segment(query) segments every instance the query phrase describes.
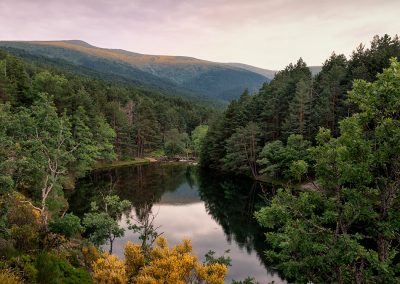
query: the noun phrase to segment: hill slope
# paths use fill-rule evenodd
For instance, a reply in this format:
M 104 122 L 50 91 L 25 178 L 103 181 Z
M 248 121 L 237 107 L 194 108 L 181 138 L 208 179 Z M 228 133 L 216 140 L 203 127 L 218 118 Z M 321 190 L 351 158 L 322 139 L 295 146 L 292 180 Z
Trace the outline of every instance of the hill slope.
M 148 86 L 159 88 L 170 94 L 180 93 L 185 94 L 195 94 L 222 101 L 229 101 L 238 97 L 247 87 L 250 92 L 257 91 L 264 82 L 268 80 L 265 76 L 239 67 L 207 61 L 189 57 L 152 55 L 141 54 L 118 49 L 108 49 L 96 47 L 82 41 L 73 40 L 69 41 L 16 42 L 0 42 L 0 47 L 6 48 L 10 53 L 16 53 L 20 56 L 40 56 L 54 60 L 62 60 L 74 65 L 94 70 L 105 74 L 122 77 L 129 81 Z
M 273 70 L 265 69 L 257 67 L 250 65 L 239 63 L 227 63 L 226 65 L 243 69 L 259 74 L 271 80 L 273 79 L 275 75 L 278 71 L 277 70 Z M 323 66 L 308 66 L 312 74 L 315 75 L 319 73 L 321 71 L 322 67 Z

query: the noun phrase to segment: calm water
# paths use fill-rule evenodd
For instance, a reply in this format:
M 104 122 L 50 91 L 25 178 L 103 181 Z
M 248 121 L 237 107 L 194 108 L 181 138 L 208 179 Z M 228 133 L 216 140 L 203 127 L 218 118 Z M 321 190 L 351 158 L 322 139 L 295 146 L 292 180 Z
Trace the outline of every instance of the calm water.
M 227 249 L 232 260 L 232 265 L 227 276 L 226 283 L 230 283 L 232 279 L 242 280 L 248 276 L 254 277 L 259 283 L 267 283 L 273 281 L 277 283 L 284 283 L 277 273 L 267 267 L 263 260 L 263 251 L 265 247 L 265 237 L 253 218 L 253 212 L 265 203 L 266 194 L 271 194 L 274 190 L 273 186 L 263 185 L 248 180 L 229 178 L 202 173 L 197 168 L 183 164 L 152 164 L 140 166 L 128 167 L 96 172 L 78 182 L 76 191 L 71 198 L 71 210 L 77 214 L 82 215 L 89 210 L 91 200 L 95 200 L 102 194 L 112 191 L 116 192 L 121 198 L 130 200 L 133 205 L 131 214 L 137 218 L 145 218 L 151 214 L 156 214 L 154 223 L 160 227 L 158 231 L 163 233 L 172 246 L 184 238 L 190 238 L 193 244 L 194 252 L 201 260 L 209 250 L 215 251 L 217 256 L 223 254 Z M 124 237 L 114 241 L 114 253 L 123 258 L 123 245 L 129 240 L 136 241 L 138 236 L 127 229 Z M 125 216 L 119 222 L 123 227 L 127 227 Z

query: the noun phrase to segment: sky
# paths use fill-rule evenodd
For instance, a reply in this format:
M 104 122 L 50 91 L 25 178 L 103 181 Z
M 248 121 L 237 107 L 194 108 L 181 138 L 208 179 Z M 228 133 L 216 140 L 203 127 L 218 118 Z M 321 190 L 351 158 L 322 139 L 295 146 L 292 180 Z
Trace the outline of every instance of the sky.
M 392 36 L 400 32 L 400 0 L 249 0 L 63 0 L 0 0 L 0 40 L 47 40 L 80 39 L 98 47 L 126 49 L 130 51 L 148 54 L 189 56 L 219 62 L 239 62 L 264 68 L 278 70 L 302 57 L 309 66 L 321 65 L 332 52 L 343 53 L 348 57 L 360 42 L 368 45 L 374 35 L 382 35 L 386 33 Z

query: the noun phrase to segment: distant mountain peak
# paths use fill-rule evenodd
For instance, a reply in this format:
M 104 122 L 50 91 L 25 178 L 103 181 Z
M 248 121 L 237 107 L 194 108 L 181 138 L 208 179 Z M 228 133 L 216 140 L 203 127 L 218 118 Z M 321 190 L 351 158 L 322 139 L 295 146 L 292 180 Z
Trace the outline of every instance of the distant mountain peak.
M 54 60 L 59 60 L 103 74 L 113 78 L 118 77 L 136 84 L 158 89 L 172 94 L 177 93 L 193 94 L 226 102 L 239 97 L 246 88 L 252 93 L 257 91 L 269 79 L 257 70 L 204 60 L 191 57 L 141 54 L 119 49 L 113 49 L 97 47 L 80 40 L 59 40 L 57 41 L 28 41 L 24 42 L 0 41 L 0 46 L 16 53 L 22 54 L 27 57 L 39 56 Z
M 86 42 L 81 40 L 62 40 L 61 42 L 67 43 L 83 47 L 93 48 L 94 46 L 89 44 L 89 43 Z
M 273 70 L 270 70 L 257 67 L 254 66 L 241 63 L 226 63 L 226 65 L 230 66 L 247 70 L 261 75 L 267 78 L 272 79 L 273 79 L 277 71 Z

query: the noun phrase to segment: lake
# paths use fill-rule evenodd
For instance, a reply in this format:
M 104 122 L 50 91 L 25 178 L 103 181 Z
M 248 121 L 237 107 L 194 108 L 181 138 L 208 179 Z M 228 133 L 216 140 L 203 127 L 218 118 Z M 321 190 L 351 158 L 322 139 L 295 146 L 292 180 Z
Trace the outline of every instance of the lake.
M 263 251 L 265 247 L 265 236 L 253 217 L 254 211 L 260 208 L 276 189 L 272 184 L 262 184 L 249 180 L 204 173 L 196 167 L 183 163 L 172 163 L 158 164 L 154 164 L 117 168 L 109 170 L 96 171 L 77 182 L 76 190 L 70 198 L 71 211 L 80 216 L 89 210 L 91 201 L 108 192 L 114 192 L 122 198 L 131 201 L 133 205 L 131 215 L 137 218 L 145 218 L 149 216 L 155 216 L 154 223 L 167 239 L 170 245 L 175 245 L 183 239 L 188 238 L 192 240 L 194 252 L 200 260 L 204 260 L 204 255 L 210 250 L 215 251 L 217 256 L 222 255 L 229 250 L 227 254 L 232 260 L 225 283 L 231 283 L 231 279 L 242 280 L 248 276 L 254 277 L 259 283 L 285 283 L 277 272 L 267 266 L 263 258 Z M 123 258 L 123 248 L 127 240 L 138 242 L 138 235 L 126 229 L 124 237 L 115 240 L 113 253 Z M 124 215 L 119 222 L 122 227 L 127 228 L 126 218 Z

